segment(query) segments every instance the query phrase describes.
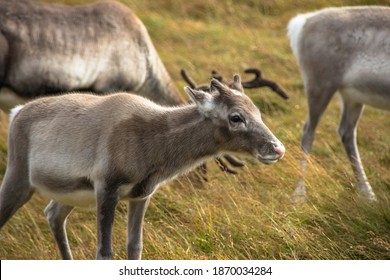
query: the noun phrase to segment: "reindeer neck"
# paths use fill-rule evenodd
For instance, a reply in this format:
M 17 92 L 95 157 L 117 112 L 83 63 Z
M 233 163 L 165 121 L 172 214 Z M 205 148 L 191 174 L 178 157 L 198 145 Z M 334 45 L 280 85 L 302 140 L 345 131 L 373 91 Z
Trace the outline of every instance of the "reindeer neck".
M 205 118 L 198 110 L 194 104 L 187 106 L 176 108 L 169 111 L 166 116 L 167 130 L 164 132 L 165 146 L 172 150 L 166 153 L 174 160 L 182 161 L 184 162 L 195 161 L 215 155 L 220 151 L 214 137 L 216 128 L 210 119 Z

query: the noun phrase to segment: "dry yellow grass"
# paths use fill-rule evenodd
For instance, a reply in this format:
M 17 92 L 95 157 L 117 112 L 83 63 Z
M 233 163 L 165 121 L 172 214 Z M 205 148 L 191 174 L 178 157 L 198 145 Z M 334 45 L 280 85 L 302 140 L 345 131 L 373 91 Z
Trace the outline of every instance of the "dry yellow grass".
M 287 153 L 282 161 L 272 166 L 264 166 L 248 158 L 248 165 L 236 176 L 220 173 L 214 164 L 210 163 L 210 182 L 201 188 L 194 186 L 186 177 L 161 187 L 152 200 L 145 219 L 143 258 L 148 259 L 390 259 L 390 121 L 388 112 L 367 108 L 359 125 L 358 138 L 361 155 L 370 181 L 380 201 L 372 204 L 359 200 L 354 185 L 354 179 L 348 161 L 335 131 L 339 118 L 338 100 L 333 100 L 319 126 L 307 176 L 308 200 L 302 204 L 294 204 L 289 201 L 299 175 L 301 128 L 305 119 L 306 107 L 302 85 L 297 66 L 290 50 L 285 28 L 289 19 L 297 13 L 332 5 L 371 4 L 390 4 L 389 1 L 316 1 L 312 0 L 288 1 L 215 1 L 184 1 L 165 0 L 155 3 L 153 1 L 122 1 L 132 8 L 145 23 L 162 58 L 178 87 L 185 86 L 179 75 L 180 68 L 186 68 L 196 81 L 206 82 L 212 69 L 218 70 L 228 78 L 235 72 L 241 72 L 247 67 L 260 67 L 266 77 L 276 80 L 289 92 L 291 99 L 286 102 L 267 89 L 247 91 L 263 112 L 265 121 L 286 147 Z M 36 194 L 8 223 L 0 232 L 0 259 L 55 259 L 59 256 L 42 211 L 49 200 Z M 75 210 L 68 220 L 68 234 L 75 259 L 90 259 L 95 257 L 95 215 L 93 211 Z M 126 259 L 126 207 L 122 202 L 118 208 L 114 230 L 115 259 Z M 0 131 L 0 171 L 4 172 L 6 157 L 6 137 L 7 117 L 1 114 Z M 61 1 L 73 4 L 87 1 Z

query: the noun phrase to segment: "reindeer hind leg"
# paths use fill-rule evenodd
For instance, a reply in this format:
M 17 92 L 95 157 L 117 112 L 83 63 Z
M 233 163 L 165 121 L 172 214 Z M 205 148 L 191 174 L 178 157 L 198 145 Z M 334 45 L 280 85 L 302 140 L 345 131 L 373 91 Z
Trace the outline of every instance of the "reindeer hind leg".
M 341 120 L 339 125 L 338 132 L 347 154 L 351 163 L 351 165 L 357 181 L 356 183 L 359 190 L 360 195 L 365 198 L 371 201 L 375 201 L 376 197 L 368 180 L 365 173 L 360 157 L 357 145 L 356 138 L 357 125 L 362 114 L 363 113 L 364 105 L 360 103 L 356 103 L 348 101 L 341 97 L 343 105 L 343 112 Z
M 6 172 L 4 179 L 0 188 L 0 228 L 2 228 L 8 220 L 12 217 L 15 212 L 29 200 L 34 192 L 27 178 L 27 176 L 23 176 L 15 170 L 9 167 Z
M 303 155 L 300 162 L 301 168 L 301 173 L 296 187 L 293 195 L 291 198 L 292 202 L 296 203 L 305 201 L 306 197 L 305 176 L 308 164 L 308 155 L 311 151 L 315 133 L 318 124 L 333 95 L 335 94 L 337 87 L 333 85 L 331 86 L 321 86 L 314 83 L 313 85 L 306 85 L 306 94 L 308 103 L 308 107 L 309 111 L 307 115 L 307 118 L 303 128 L 302 138 L 301 143 L 301 147 L 303 151 Z

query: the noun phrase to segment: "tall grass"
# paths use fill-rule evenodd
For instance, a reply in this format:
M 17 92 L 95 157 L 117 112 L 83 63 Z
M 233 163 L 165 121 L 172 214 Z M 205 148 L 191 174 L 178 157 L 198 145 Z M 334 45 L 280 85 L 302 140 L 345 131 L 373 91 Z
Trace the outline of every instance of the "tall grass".
M 354 178 L 348 161 L 335 131 L 339 120 L 339 108 L 337 98 L 332 101 L 318 129 L 306 179 L 308 198 L 304 204 L 293 204 L 290 199 L 299 177 L 300 147 L 300 135 L 307 108 L 303 94 L 302 82 L 286 36 L 286 23 L 295 14 L 328 6 L 364 4 L 390 4 L 390 1 L 343 1 L 339 0 L 261 1 L 199 1 L 170 0 L 152 1 L 124 0 L 123 2 L 134 10 L 144 22 L 162 59 L 180 89 L 185 85 L 179 74 L 180 68 L 186 68 L 191 76 L 201 83 L 208 81 L 210 70 L 216 69 L 229 79 L 234 72 L 242 72 L 247 67 L 261 67 L 265 77 L 276 80 L 288 91 L 291 97 L 288 102 L 266 89 L 246 91 L 262 111 L 264 120 L 279 139 L 285 144 L 287 151 L 285 158 L 274 166 L 261 165 L 248 157 L 246 167 L 236 176 L 221 173 L 214 163 L 209 163 L 210 175 L 209 182 L 200 188 L 185 176 L 160 188 L 153 198 L 145 218 L 143 258 L 148 259 L 390 259 L 390 141 L 388 112 L 367 108 L 359 125 L 358 138 L 361 155 L 370 181 L 378 197 L 378 203 L 368 203 L 359 199 L 354 183 Z M 25 206 L 21 208 L 0 232 L 0 259 L 55 259 L 59 256 L 43 214 L 47 199 L 37 194 Z M 94 258 L 96 245 L 95 212 L 76 209 L 70 216 L 67 227 L 71 247 L 76 259 Z M 121 202 L 117 210 L 114 228 L 114 250 L 116 259 L 126 259 L 126 204 Z M 2 114 L 0 124 L 0 172 L 4 174 L 6 159 L 7 116 Z M 69 4 L 85 3 L 93 1 L 64 0 Z

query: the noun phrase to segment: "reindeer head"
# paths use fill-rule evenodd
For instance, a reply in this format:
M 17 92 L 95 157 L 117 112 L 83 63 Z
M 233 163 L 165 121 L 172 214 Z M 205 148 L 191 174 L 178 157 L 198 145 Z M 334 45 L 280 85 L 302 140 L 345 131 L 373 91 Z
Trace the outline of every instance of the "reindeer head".
M 223 84 L 216 79 L 212 79 L 210 85 L 210 93 L 200 90 L 195 90 L 185 86 L 185 90 L 196 104 L 199 110 L 205 117 L 212 121 L 217 128 L 214 137 L 217 143 L 221 146 L 223 151 L 232 152 L 249 153 L 265 164 L 270 164 L 274 163 L 283 157 L 285 150 L 283 145 L 272 133 L 262 121 L 260 111 L 244 93 L 240 76 L 236 73 L 233 84 L 230 87 Z

